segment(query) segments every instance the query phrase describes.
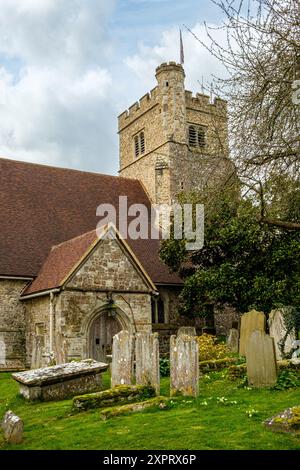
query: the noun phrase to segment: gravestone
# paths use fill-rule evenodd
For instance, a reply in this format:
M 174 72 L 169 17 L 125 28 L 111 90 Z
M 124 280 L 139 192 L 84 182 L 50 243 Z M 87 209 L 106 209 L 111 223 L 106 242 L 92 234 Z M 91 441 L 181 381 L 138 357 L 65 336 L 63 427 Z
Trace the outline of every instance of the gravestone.
M 284 309 L 276 309 L 271 311 L 269 315 L 268 323 L 270 335 L 274 339 L 274 343 L 276 355 L 276 359 L 279 360 L 283 359 L 283 355 L 280 346 L 280 342 L 284 341 L 284 345 L 283 350 L 284 354 L 291 352 L 293 343 L 295 340 L 295 334 L 291 333 L 287 335 L 287 329 L 285 325 L 284 316 Z
M 196 328 L 191 326 L 182 326 L 184 327 L 180 327 L 177 332 L 177 336 L 184 334 L 185 335 L 192 336 L 196 336 Z
M 126 330 L 122 330 L 113 337 L 112 355 L 111 372 L 111 386 L 113 387 L 119 385 L 129 385 L 132 383 L 133 371 L 133 346 L 134 344 L 133 335 Z
M 182 334 L 178 336 L 172 335 L 170 339 L 170 390 L 171 396 L 179 394 L 186 396 L 197 396 L 199 391 L 199 347 L 195 337 Z
M 136 374 L 136 383 L 140 385 L 150 385 L 154 387 L 157 395 L 159 395 L 160 389 L 159 353 L 159 347 L 158 334 L 141 333 L 136 333 L 135 344 Z
M 229 333 L 227 339 L 227 345 L 230 351 L 236 353 L 238 353 L 239 347 L 239 333 L 237 329 L 233 328 L 232 327 L 229 331 Z
M 246 346 L 246 361 L 248 382 L 250 386 L 257 387 L 267 387 L 272 386 L 276 383 L 277 379 L 276 358 L 275 354 L 274 341 L 271 337 L 262 331 L 256 329 L 251 335 Z
M 292 355 L 291 362 L 294 365 L 299 365 L 300 363 L 300 340 L 295 340 L 292 345 L 292 348 L 294 351 Z
M 265 316 L 263 312 L 259 312 L 255 310 L 251 310 L 251 311 L 242 315 L 241 320 L 240 336 L 239 349 L 239 354 L 245 357 L 245 352 L 247 343 L 253 331 L 258 330 L 264 332 L 266 324 L 266 320 Z
M 43 338 L 40 336 L 35 336 L 33 339 L 32 348 L 31 365 L 31 369 L 38 369 L 42 367 L 43 366 L 42 361 L 43 342 Z
M 6 362 L 6 347 L 5 342 L 2 335 L 0 335 L 0 365 L 5 366 Z
M 23 438 L 23 421 L 16 415 L 11 411 L 7 411 L 5 415 L 2 423 L 2 427 L 4 434 L 5 439 L 8 443 L 13 444 L 18 444 L 22 442 Z

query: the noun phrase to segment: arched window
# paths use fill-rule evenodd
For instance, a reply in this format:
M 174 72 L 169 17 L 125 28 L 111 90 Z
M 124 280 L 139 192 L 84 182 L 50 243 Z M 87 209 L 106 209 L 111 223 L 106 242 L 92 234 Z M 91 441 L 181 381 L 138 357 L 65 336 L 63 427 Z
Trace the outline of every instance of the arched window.
M 151 303 L 152 323 L 165 323 L 165 307 L 163 299 L 160 297 L 158 298 L 152 298 Z
M 157 309 L 158 323 L 164 323 L 165 321 L 164 302 L 161 297 L 158 301 L 157 304 Z
M 206 137 L 205 128 L 201 126 L 195 125 L 190 125 L 188 128 L 188 134 L 189 146 L 192 147 L 197 148 L 201 148 L 205 147 L 206 143 Z
M 152 298 L 151 301 L 151 309 L 152 319 L 152 323 L 156 323 L 156 299 Z
M 134 136 L 134 153 L 136 158 L 145 153 L 145 138 L 144 131 L 142 131 L 140 132 Z

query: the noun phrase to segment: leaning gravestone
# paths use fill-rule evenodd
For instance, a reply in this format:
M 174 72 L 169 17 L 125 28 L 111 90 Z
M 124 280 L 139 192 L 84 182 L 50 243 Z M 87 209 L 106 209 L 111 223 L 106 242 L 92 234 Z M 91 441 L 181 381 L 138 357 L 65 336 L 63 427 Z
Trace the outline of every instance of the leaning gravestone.
M 292 333 L 287 334 L 287 328 L 285 324 L 284 313 L 284 309 L 277 309 L 270 312 L 269 316 L 268 323 L 270 335 L 274 340 L 275 351 L 277 360 L 281 360 L 283 357 L 282 351 L 280 347 L 280 343 L 284 341 L 283 352 L 285 354 L 291 352 L 293 343 L 295 340 L 295 335 Z
M 4 434 L 5 439 L 8 443 L 13 444 L 18 444 L 22 442 L 23 438 L 23 421 L 16 415 L 11 411 L 7 411 L 2 422 L 2 427 Z
M 232 327 L 229 331 L 229 333 L 227 339 L 227 345 L 230 351 L 236 353 L 238 352 L 239 346 L 239 333 L 237 329 L 233 328 Z
M 143 333 L 136 333 L 135 346 L 136 370 L 136 383 L 140 385 L 150 385 L 154 387 L 157 395 L 159 395 L 160 389 L 160 382 L 159 359 L 159 348 L 158 335 L 156 332 L 155 334 Z
M 246 361 L 248 382 L 250 386 L 257 387 L 264 387 L 273 386 L 277 380 L 277 375 L 275 351 L 273 338 L 262 331 L 256 330 L 251 335 L 247 343 L 246 350 Z
M 172 335 L 170 339 L 170 392 L 171 396 L 179 394 L 186 396 L 197 396 L 199 391 L 199 348 L 197 340 L 193 336 L 183 335 L 176 336 Z
M 259 312 L 255 310 L 251 310 L 251 311 L 242 315 L 241 320 L 240 338 L 239 349 L 239 354 L 245 357 L 246 346 L 249 339 L 253 331 L 258 330 L 264 332 L 265 330 L 266 320 L 265 316 L 263 312 Z
M 177 332 L 177 336 L 179 336 L 183 334 L 185 335 L 192 336 L 196 336 L 196 328 L 191 326 L 182 326 L 184 327 L 180 327 Z
M 123 330 L 116 334 L 113 338 L 112 354 L 111 373 L 111 386 L 113 387 L 119 385 L 129 385 L 132 383 L 133 371 L 133 335 L 126 330 Z

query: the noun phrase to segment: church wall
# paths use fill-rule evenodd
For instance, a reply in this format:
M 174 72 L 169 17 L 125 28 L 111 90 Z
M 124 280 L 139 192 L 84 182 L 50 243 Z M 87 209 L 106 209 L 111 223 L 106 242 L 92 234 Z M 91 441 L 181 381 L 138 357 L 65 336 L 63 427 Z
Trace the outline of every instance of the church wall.
M 188 146 L 182 146 L 171 142 L 170 147 L 170 192 L 175 197 L 182 192 L 186 192 L 198 190 L 202 190 L 207 186 L 211 188 L 219 188 L 230 176 L 235 177 L 234 165 L 228 158 L 205 154 L 199 150 L 190 150 Z
M 179 327 L 182 326 L 196 326 L 197 333 L 201 333 L 200 325 L 199 321 L 179 314 L 178 307 L 179 309 L 179 296 L 181 288 L 168 286 L 164 287 L 159 286 L 158 289 L 160 295 L 164 301 L 165 313 L 165 324 L 153 324 L 152 327 L 153 332 L 157 332 L 159 337 L 160 351 L 161 355 L 168 355 L 170 347 L 170 335 L 176 335 Z
M 27 342 L 28 364 L 31 364 L 34 356 L 34 347 L 38 335 L 42 343 L 41 366 L 48 365 L 54 358 L 57 363 L 69 361 L 73 359 L 83 359 L 89 357 L 89 328 L 93 320 L 101 313 L 107 311 L 108 292 L 112 292 L 112 298 L 117 308 L 117 316 L 120 320 L 123 328 L 128 328 L 132 331 L 151 331 L 151 297 L 149 288 L 116 240 L 108 239 L 100 242 L 84 263 L 66 285 L 60 293 L 53 294 L 52 300 L 47 296 L 33 298 L 25 301 L 27 313 Z M 52 344 L 50 341 L 50 316 L 51 314 L 53 327 Z
M 55 317 L 56 333 L 61 339 L 61 345 L 66 355 L 65 360 L 78 359 L 84 359 L 89 357 L 89 326 L 93 319 L 102 312 L 104 312 L 107 304 L 107 297 L 106 293 L 67 291 L 63 291 L 59 296 L 59 304 L 56 305 Z M 133 332 L 138 331 L 142 331 L 151 332 L 151 299 L 149 294 L 123 294 L 113 293 L 113 299 L 117 307 L 117 311 L 121 311 L 122 319 L 125 328 L 129 329 Z
M 25 363 L 25 310 L 22 304 L 19 300 L 20 293 L 27 283 L 29 281 L 17 280 L 8 280 L 0 279 L 0 370 L 23 368 Z
M 143 155 L 146 155 L 150 152 L 154 151 L 164 143 L 164 139 L 162 131 L 162 127 L 161 108 L 155 100 L 153 106 L 144 113 L 136 112 L 137 115 L 130 121 L 127 123 L 125 120 L 125 127 L 119 128 L 120 138 L 120 168 L 121 170 L 126 167 L 131 163 L 139 160 L 140 157 L 135 157 L 134 136 L 139 132 L 144 131 L 145 145 L 145 151 Z M 149 122 L 151 122 L 151 128 L 149 128 Z M 123 172 L 120 176 L 126 176 Z
M 170 188 L 169 165 L 169 144 L 167 143 L 158 149 L 158 150 L 136 160 L 134 164 L 127 167 L 121 172 L 121 176 L 139 179 L 142 183 L 151 200 L 152 203 L 164 203 L 169 201 Z
M 97 246 L 93 252 L 68 283 L 67 285 L 68 289 L 73 287 L 83 289 L 93 288 L 113 290 L 115 289 L 122 290 L 132 290 L 148 292 L 149 288 L 129 259 L 128 255 L 123 250 L 115 239 L 103 239 Z
M 39 297 L 37 297 L 23 301 L 22 302 L 26 310 L 26 364 L 29 369 L 32 365 L 37 367 L 48 366 L 51 360 L 50 353 L 49 335 L 50 327 L 50 295 Z M 35 344 L 38 339 L 40 339 L 39 347 L 41 349 L 39 353 L 40 358 L 37 364 L 32 364 L 32 356 L 34 353 Z

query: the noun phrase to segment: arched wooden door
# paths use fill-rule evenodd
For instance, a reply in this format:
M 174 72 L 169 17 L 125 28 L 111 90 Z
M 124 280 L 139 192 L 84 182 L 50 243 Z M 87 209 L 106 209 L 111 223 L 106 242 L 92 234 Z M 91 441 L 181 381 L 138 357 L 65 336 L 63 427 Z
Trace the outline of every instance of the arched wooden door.
M 107 313 L 101 313 L 92 323 L 90 329 L 90 357 L 98 361 L 103 362 L 108 362 L 110 358 L 109 357 L 112 353 L 112 342 L 113 336 L 123 329 L 122 328 L 121 324 L 116 317 L 109 316 Z

